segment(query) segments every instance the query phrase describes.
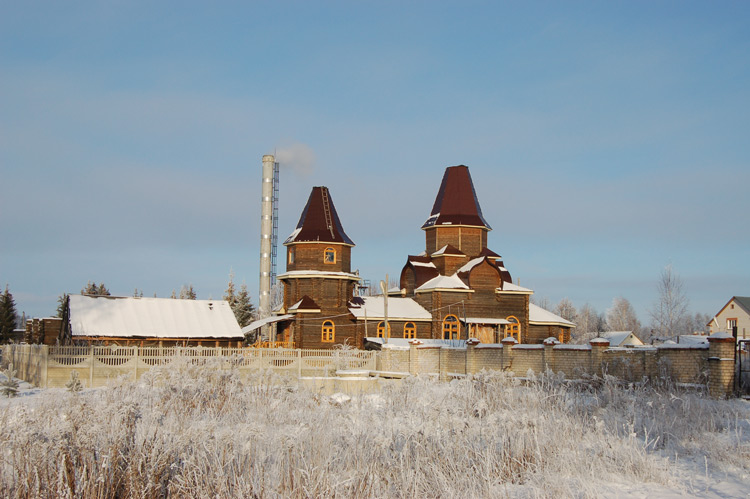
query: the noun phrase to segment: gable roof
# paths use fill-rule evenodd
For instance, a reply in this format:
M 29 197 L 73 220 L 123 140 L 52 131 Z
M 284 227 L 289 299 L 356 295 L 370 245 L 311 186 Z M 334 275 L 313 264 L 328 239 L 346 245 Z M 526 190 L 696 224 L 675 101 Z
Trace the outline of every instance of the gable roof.
M 613 347 L 625 345 L 643 345 L 643 342 L 631 331 L 610 331 L 608 332 L 602 332 L 600 337 L 608 340 Z
M 319 311 L 321 310 L 320 306 L 311 298 L 307 295 L 304 295 L 299 301 L 290 307 L 289 306 L 288 312 L 294 312 Z
M 536 305 L 532 303 L 529 303 L 529 324 L 546 324 L 561 325 L 571 327 L 575 327 L 574 323 L 563 318 Z
M 743 308 L 744 308 L 747 313 L 750 314 L 750 297 L 744 297 L 736 296 L 732 298 Z
M 457 256 L 464 257 L 467 255 L 461 251 L 451 244 L 447 244 L 437 251 L 432 254 L 431 257 L 446 256 Z
M 446 168 L 431 214 L 422 227 L 424 229 L 439 225 L 464 225 L 484 227 L 488 230 L 492 229 L 483 217 L 470 174 L 467 166 L 460 165 Z
M 459 278 L 457 274 L 454 274 L 450 276 L 439 275 L 419 286 L 416 290 L 423 291 L 441 289 L 452 289 L 469 290 L 470 288 Z
M 750 315 L 750 297 L 733 296 L 712 318 L 706 326 L 710 326 L 712 322 L 715 322 L 717 317 L 733 302 L 737 303 L 745 312 L 746 314 Z M 719 322 L 716 322 L 717 327 Z
M 347 244 L 352 246 L 356 245 L 344 231 L 327 187 L 319 186 L 313 188 L 294 232 L 285 240 L 284 244 L 303 242 L 327 242 Z
M 72 337 L 116 337 L 161 338 L 221 338 L 242 339 L 243 335 L 228 302 L 221 300 L 189 300 L 164 298 L 125 297 L 69 295 L 69 319 Z
M 388 297 L 388 312 L 389 320 L 432 320 L 431 314 L 414 300 L 410 298 L 398 298 Z M 367 319 L 378 320 L 384 319 L 384 298 L 381 296 L 372 296 L 368 297 L 361 297 L 360 300 L 352 300 L 349 305 L 350 312 L 358 319 L 364 319 L 366 314 Z

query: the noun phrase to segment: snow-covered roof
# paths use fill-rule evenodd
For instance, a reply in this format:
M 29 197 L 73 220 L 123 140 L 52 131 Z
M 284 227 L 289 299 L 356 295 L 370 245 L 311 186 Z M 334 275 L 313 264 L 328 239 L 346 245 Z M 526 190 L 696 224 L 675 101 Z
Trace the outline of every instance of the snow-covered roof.
M 388 314 L 389 320 L 432 320 L 431 314 L 414 300 L 410 298 L 400 298 L 388 297 Z M 354 306 L 350 306 L 350 312 L 358 319 L 364 319 L 366 314 L 367 319 L 378 320 L 384 319 L 384 298 L 381 296 L 374 296 L 370 297 L 361 297 L 365 305 Z
M 361 280 L 360 276 L 356 274 L 344 272 L 325 271 L 313 270 L 299 270 L 297 271 L 289 271 L 282 274 L 278 275 L 277 279 L 291 278 L 314 277 L 323 277 L 345 279 Z
M 455 340 L 433 339 L 420 339 L 421 345 L 419 346 L 440 346 L 460 348 L 464 348 L 467 340 Z M 408 348 L 412 339 L 396 338 L 390 337 L 387 341 L 387 345 L 390 347 L 404 347 Z M 366 337 L 365 340 L 371 343 L 384 345 L 385 343 L 383 338 L 377 337 Z
M 246 326 L 241 330 L 244 335 L 248 333 L 256 330 L 267 324 L 273 323 L 292 318 L 295 316 L 287 313 L 286 315 L 276 316 L 272 316 L 262 319 L 253 322 Z
M 616 347 L 616 346 L 633 345 L 643 345 L 643 343 L 638 337 L 634 335 L 632 331 L 611 331 L 607 332 L 602 332 L 600 336 L 605 339 L 609 340 L 611 346 Z
M 506 319 L 496 318 L 480 318 L 470 317 L 465 319 L 458 319 L 462 322 L 469 324 L 481 324 L 502 325 L 511 324 L 511 322 Z
M 474 259 L 473 259 L 468 262 L 460 268 L 458 269 L 458 273 L 471 271 L 474 267 L 478 265 L 484 261 L 484 257 L 479 257 Z
M 445 254 L 455 256 L 466 256 L 465 254 L 453 246 L 449 244 L 444 246 L 435 252 L 430 256 L 434 257 L 441 256 Z
M 498 288 L 497 292 L 507 292 L 528 293 L 533 293 L 533 290 L 521 286 L 513 283 L 504 281 L 502 288 Z M 501 270 L 507 270 L 503 267 L 500 267 Z
M 417 290 L 421 291 L 435 289 L 463 289 L 467 290 L 470 289 L 456 274 L 448 276 L 439 275 L 419 286 Z
M 222 338 L 241 339 L 243 334 L 227 301 L 221 300 L 189 300 L 165 298 L 125 297 L 98 297 L 79 295 L 70 295 L 69 304 L 71 333 L 73 337 L 122 337 L 157 338 Z
M 575 324 L 530 302 L 529 305 L 529 323 L 534 324 L 548 324 L 563 325 L 571 327 L 575 327 Z
M 677 338 L 679 339 L 678 343 L 682 345 L 693 345 L 708 344 L 708 335 L 681 335 Z
M 418 266 L 435 268 L 437 267 L 431 262 L 428 263 L 416 261 L 412 261 L 411 264 L 415 266 Z

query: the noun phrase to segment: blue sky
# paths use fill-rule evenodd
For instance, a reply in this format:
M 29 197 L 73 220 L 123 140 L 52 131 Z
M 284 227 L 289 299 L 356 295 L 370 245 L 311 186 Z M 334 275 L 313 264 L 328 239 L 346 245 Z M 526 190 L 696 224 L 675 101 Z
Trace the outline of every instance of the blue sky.
M 226 2 L 1 2 L 0 8 L 0 281 L 13 291 L 19 309 L 33 316 L 52 315 L 59 294 L 78 291 L 90 280 L 105 282 L 113 294 L 128 295 L 137 287 L 147 295 L 167 296 L 184 284 L 193 284 L 200 298 L 222 296 L 231 268 L 257 299 L 261 155 L 277 152 L 282 161 L 280 239 L 292 232 L 312 185 L 328 185 L 347 234 L 357 243 L 351 265 L 372 281 L 398 275 L 407 256 L 424 250 L 423 222 L 429 215 L 445 166 L 468 164 L 485 216 L 493 228 L 488 241 L 520 283 L 555 302 L 564 297 L 605 310 L 617 295 L 630 299 L 643 322 L 656 296 L 656 279 L 667 263 L 683 278 L 693 312 L 714 313 L 733 295 L 750 294 L 750 236 L 746 222 L 750 176 L 750 2 Z

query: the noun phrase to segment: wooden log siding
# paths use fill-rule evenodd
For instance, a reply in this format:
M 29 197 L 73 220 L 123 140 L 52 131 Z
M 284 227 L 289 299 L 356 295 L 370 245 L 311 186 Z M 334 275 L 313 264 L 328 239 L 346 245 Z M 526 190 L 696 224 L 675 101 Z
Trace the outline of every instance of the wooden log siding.
M 428 256 L 448 244 L 452 245 L 467 255 L 471 257 L 479 255 L 483 248 L 487 247 L 487 231 L 481 228 L 461 226 L 437 226 L 426 229 L 426 249 Z
M 337 272 L 351 272 L 351 246 L 334 243 L 303 243 L 290 244 L 287 248 L 287 271 L 314 270 Z M 334 264 L 324 262 L 324 253 L 327 248 L 333 248 L 336 252 L 336 260 Z M 293 247 L 295 253 L 294 262 L 290 263 L 288 253 Z

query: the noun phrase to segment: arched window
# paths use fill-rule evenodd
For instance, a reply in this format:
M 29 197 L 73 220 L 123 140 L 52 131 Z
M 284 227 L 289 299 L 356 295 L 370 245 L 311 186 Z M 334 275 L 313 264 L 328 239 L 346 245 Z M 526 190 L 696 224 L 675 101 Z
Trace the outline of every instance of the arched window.
M 384 337 L 385 329 L 385 323 L 386 322 L 382 321 L 378 323 L 377 330 L 377 337 L 381 338 Z M 391 334 L 391 326 L 389 322 L 388 327 L 388 333 L 387 337 L 390 338 Z
M 459 339 L 459 322 L 457 316 L 451 314 L 446 316 L 443 321 L 442 327 L 443 335 L 443 339 L 447 339 L 450 340 L 455 339 Z
M 513 316 L 510 316 L 505 319 L 511 323 L 506 325 L 505 326 L 505 334 L 507 338 L 509 336 L 514 338 L 520 345 L 521 341 L 521 328 L 520 323 L 517 318 Z
M 329 247 L 324 250 L 324 263 L 329 264 L 335 264 L 336 262 L 336 251 L 333 247 Z
M 333 342 L 335 338 L 335 324 L 331 321 L 325 321 L 322 325 L 322 342 Z
M 406 339 L 412 339 L 416 338 L 416 328 L 414 323 L 412 322 L 408 322 L 404 325 L 403 336 Z

